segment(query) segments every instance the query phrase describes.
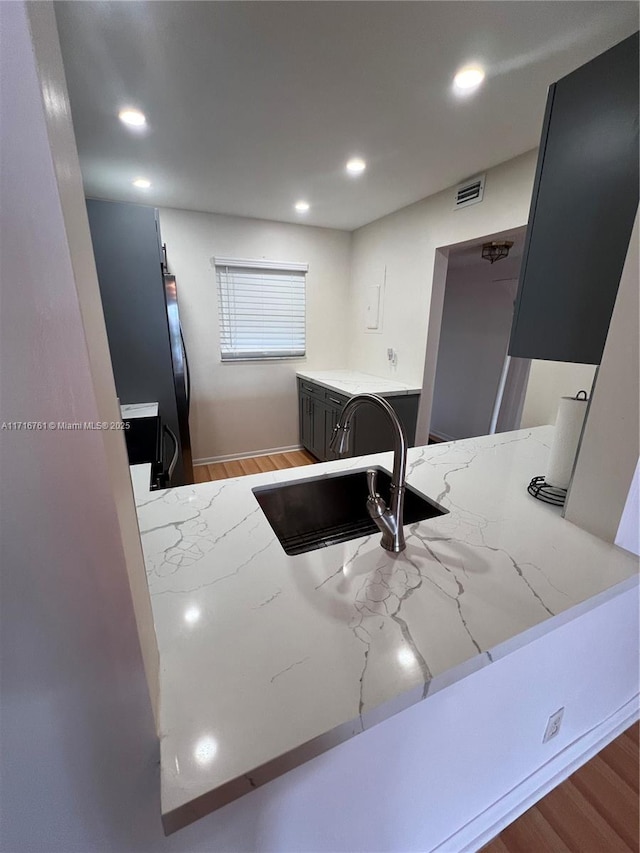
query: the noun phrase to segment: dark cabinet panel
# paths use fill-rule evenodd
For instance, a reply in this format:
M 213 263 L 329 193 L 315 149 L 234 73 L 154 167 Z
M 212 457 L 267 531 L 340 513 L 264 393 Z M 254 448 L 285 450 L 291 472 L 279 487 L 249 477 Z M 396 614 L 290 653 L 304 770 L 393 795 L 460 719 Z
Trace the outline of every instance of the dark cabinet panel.
M 392 427 L 389 421 L 382 411 L 372 406 L 366 406 L 358 410 L 354 418 L 354 434 L 351 439 L 351 455 L 360 456 L 394 449 L 394 436 Z M 418 410 L 419 394 L 390 397 L 387 399 L 397 415 L 405 430 L 409 446 L 414 446 Z
M 116 387 L 121 403 L 158 402 L 160 418 L 177 436 L 181 435 L 174 377 L 156 209 L 140 205 L 88 199 L 86 203 L 108 340 Z M 179 456 L 172 480 L 172 485 L 180 485 L 193 480 L 179 448 Z
M 307 386 L 303 389 L 299 383 L 299 427 L 300 443 L 319 459 L 325 459 L 325 406 L 322 399 L 322 394 L 316 392 L 317 388 Z
M 325 446 L 324 458 L 327 460 L 334 460 L 338 458 L 338 454 L 330 446 L 331 439 L 341 411 L 341 407 L 331 406 L 325 406 L 325 424 L 324 428 Z
M 313 442 L 313 423 L 311 411 L 311 399 L 310 395 L 299 390 L 299 427 L 300 443 L 309 450 Z
M 298 386 L 300 443 L 317 458 L 322 461 L 337 459 L 337 454 L 331 450 L 330 443 L 334 428 L 348 397 L 329 391 L 308 381 L 298 380 Z M 388 420 L 380 411 L 372 406 L 364 406 L 355 413 L 352 425 L 352 433 L 350 437 L 350 456 L 359 456 L 393 449 L 393 432 Z M 419 394 L 387 398 L 399 417 L 406 431 L 409 446 L 414 446 L 419 398 Z
M 326 443 L 325 436 L 325 417 L 326 407 L 324 403 L 319 399 L 312 398 L 311 403 L 313 433 L 310 448 L 311 453 L 319 459 L 324 459 Z
M 511 356 L 596 364 L 600 362 L 638 203 L 638 37 L 637 33 L 554 84 L 549 92 L 509 350 Z

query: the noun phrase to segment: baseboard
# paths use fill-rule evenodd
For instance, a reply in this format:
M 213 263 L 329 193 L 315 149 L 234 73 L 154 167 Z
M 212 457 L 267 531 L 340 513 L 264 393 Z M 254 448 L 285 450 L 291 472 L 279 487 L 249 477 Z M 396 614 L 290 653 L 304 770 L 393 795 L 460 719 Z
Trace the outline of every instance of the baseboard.
M 638 694 L 610 717 L 569 745 L 504 796 L 432 850 L 431 853 L 449 853 L 453 850 L 463 853 L 474 853 L 492 840 L 505 828 L 605 747 L 639 718 Z
M 457 440 L 453 437 L 445 434 L 439 431 L 430 428 L 430 434 L 439 439 L 443 442 L 451 442 Z
M 231 461 L 239 459 L 265 456 L 294 451 L 302 449 L 301 445 L 296 445 L 238 453 L 211 457 L 201 458 L 193 460 L 194 466 L 220 462 Z

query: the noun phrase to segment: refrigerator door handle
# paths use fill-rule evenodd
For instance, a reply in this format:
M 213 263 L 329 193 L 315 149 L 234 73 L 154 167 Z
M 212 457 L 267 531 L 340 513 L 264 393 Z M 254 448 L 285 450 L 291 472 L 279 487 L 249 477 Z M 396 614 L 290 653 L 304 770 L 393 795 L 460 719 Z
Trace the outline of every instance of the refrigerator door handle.
M 171 481 L 178 459 L 178 451 L 179 445 L 176 436 L 169 426 L 165 424 L 164 427 L 165 432 L 168 433 L 172 440 L 174 448 L 173 455 L 167 471 L 167 485 L 170 485 Z
M 190 413 L 190 401 L 191 391 L 190 370 L 188 358 L 182 328 L 180 324 L 180 336 L 182 347 L 185 368 L 186 380 L 186 391 L 187 413 Z

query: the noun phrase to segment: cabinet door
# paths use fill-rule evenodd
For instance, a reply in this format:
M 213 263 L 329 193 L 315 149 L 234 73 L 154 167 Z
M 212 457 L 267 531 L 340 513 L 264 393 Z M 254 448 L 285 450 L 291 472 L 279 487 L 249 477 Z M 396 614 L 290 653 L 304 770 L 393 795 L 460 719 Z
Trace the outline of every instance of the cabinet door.
M 312 452 L 313 440 L 313 421 L 311 412 L 312 398 L 307 394 L 299 392 L 299 427 L 300 441 L 301 445 Z
M 550 89 L 541 142 L 509 351 L 510 356 L 596 364 L 600 363 L 638 203 L 638 32 L 554 84 Z
M 312 433 L 313 431 L 312 444 L 310 449 L 314 456 L 323 462 L 326 459 L 325 454 L 325 419 L 326 407 L 322 401 L 314 398 L 311 401 Z
M 334 406 L 325 406 L 325 421 L 324 426 L 325 448 L 324 454 L 326 460 L 334 460 L 338 458 L 338 453 L 331 449 L 330 444 L 333 435 L 334 429 L 338 421 L 341 409 Z
M 370 406 L 363 406 L 355 413 L 351 441 L 351 455 L 360 456 L 394 449 L 394 432 L 388 419 L 381 410 Z M 420 394 L 393 396 L 387 399 L 404 427 L 409 448 L 414 446 L 417 417 Z

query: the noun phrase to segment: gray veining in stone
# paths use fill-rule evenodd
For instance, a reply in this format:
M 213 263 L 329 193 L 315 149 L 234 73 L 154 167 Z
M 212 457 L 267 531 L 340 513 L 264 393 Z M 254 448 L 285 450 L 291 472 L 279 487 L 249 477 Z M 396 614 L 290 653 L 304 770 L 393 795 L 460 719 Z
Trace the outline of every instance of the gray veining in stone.
M 209 810 L 282 772 L 284 755 L 289 767 L 350 737 L 440 689 L 440 685 L 490 665 L 533 626 L 553 628 L 562 613 L 636 574 L 637 558 L 563 520 L 559 510 L 532 499 L 525 490 L 531 478 L 545 469 L 552 434 L 549 426 L 536 429 L 411 449 L 408 458 L 408 482 L 417 490 L 443 504 L 449 513 L 406 528 L 407 550 L 396 556 L 380 549 L 378 534 L 292 557 L 285 554 L 250 490 L 256 486 L 311 476 L 308 467 L 150 493 L 137 490 L 138 514 L 161 660 L 161 713 L 162 811 L 170 820 L 188 822 L 192 802 L 207 794 Z M 390 470 L 391 454 L 317 464 L 313 475 L 378 465 Z

